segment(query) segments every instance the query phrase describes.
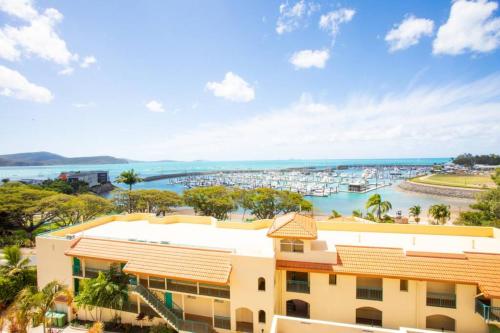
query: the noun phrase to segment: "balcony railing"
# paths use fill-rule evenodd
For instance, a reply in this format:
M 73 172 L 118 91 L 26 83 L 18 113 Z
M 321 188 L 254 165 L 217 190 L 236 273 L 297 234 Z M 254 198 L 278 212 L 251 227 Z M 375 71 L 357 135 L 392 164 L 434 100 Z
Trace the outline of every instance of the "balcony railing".
M 383 292 L 382 288 L 368 287 L 358 287 L 356 290 L 356 298 L 359 299 L 364 299 L 371 300 L 382 301 L 383 297 Z
M 202 295 L 215 297 L 222 298 L 230 298 L 230 292 L 229 288 L 211 286 L 200 284 L 199 287 L 199 294 Z
M 196 294 L 198 293 L 198 289 L 196 284 L 194 284 L 182 282 L 172 280 L 168 280 L 167 283 L 167 290 L 180 292 Z
M 96 278 L 101 270 L 99 269 L 89 268 L 85 268 L 85 277 L 88 278 Z
M 287 280 L 287 291 L 294 292 L 305 293 L 309 293 L 310 291 L 309 283 L 308 281 L 298 280 Z
M 163 279 L 164 280 L 149 279 L 149 288 L 159 289 L 161 290 L 165 290 L 165 280 Z
M 456 308 L 456 295 L 454 294 L 442 293 L 428 292 L 427 295 L 427 300 L 426 302 L 427 306 L 441 307 L 448 308 Z
M 489 322 L 490 321 L 496 322 L 500 322 L 500 307 L 493 307 L 484 303 L 481 300 L 477 299 L 476 300 L 475 312 L 479 314 L 483 317 L 485 321 Z
M 224 329 L 230 330 L 231 326 L 231 322 L 230 317 L 216 316 L 214 316 L 214 327 Z

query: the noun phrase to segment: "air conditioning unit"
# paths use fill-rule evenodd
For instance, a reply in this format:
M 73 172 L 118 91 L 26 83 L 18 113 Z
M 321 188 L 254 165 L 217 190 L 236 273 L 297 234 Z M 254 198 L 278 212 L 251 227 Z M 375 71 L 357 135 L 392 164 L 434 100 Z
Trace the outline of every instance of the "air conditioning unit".
M 66 237 L 66 239 L 70 240 L 75 239 L 76 236 L 73 234 L 67 234 Z

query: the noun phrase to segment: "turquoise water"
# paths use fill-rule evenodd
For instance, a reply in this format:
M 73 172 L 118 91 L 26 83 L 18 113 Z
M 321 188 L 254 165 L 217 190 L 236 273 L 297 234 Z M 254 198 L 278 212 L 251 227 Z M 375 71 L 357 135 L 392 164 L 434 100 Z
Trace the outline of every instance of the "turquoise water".
M 112 180 L 123 171 L 133 168 L 143 177 L 161 174 L 200 171 L 257 169 L 277 169 L 297 167 L 331 167 L 341 165 L 397 165 L 401 166 L 408 165 L 432 165 L 447 162 L 450 158 L 420 158 L 418 159 L 388 159 L 330 160 L 290 160 L 268 161 L 226 161 L 222 162 L 208 161 L 178 162 L 141 162 L 125 164 L 99 165 L 44 166 L 24 167 L 0 167 L 0 178 L 9 178 L 13 180 L 25 178 L 32 178 L 43 179 L 57 177 L 61 171 L 80 170 L 108 170 Z M 397 210 L 402 210 L 405 214 L 410 206 L 417 204 L 421 205 L 424 209 L 435 203 L 444 203 L 456 208 L 467 207 L 468 201 L 464 200 L 425 195 L 417 193 L 405 192 L 398 189 L 397 184 L 377 190 L 366 193 L 339 193 L 326 197 L 307 197 L 313 202 L 316 212 L 327 214 L 333 209 L 345 214 L 351 214 L 354 209 L 363 209 L 367 198 L 374 193 L 380 193 L 385 200 L 389 200 L 393 206 L 393 213 Z M 141 183 L 136 185 L 136 189 L 167 189 L 182 192 L 184 188 L 179 185 L 169 185 L 166 180 L 158 180 L 158 181 Z

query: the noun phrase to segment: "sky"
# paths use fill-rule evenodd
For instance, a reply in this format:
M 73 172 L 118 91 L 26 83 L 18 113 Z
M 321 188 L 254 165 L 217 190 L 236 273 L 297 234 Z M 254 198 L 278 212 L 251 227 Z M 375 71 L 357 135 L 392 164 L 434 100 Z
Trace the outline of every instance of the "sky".
M 249 160 L 426 157 L 448 157 L 467 152 L 478 154 L 500 152 L 500 12 L 498 1 L 479 0 L 431 1 L 412 0 L 402 1 L 231 1 L 174 1 L 0 0 L 0 154 L 37 151 L 48 151 L 68 156 L 110 155 L 138 160 Z

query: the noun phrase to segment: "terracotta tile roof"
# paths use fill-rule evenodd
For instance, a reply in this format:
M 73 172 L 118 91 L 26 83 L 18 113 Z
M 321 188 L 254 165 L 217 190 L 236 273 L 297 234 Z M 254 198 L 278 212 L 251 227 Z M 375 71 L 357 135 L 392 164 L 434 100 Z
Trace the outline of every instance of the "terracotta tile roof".
M 228 284 L 231 269 L 230 252 L 222 251 L 199 249 L 159 244 L 83 237 L 65 253 L 69 256 L 98 259 L 127 263 L 124 268 L 125 273 L 141 274 L 162 277 L 219 284 Z
M 274 220 L 268 231 L 267 236 L 277 238 L 307 239 L 317 239 L 317 228 L 316 223 L 314 219 L 297 213 L 290 213 L 279 217 Z
M 367 276 L 397 278 L 420 280 L 451 282 L 467 284 L 477 284 L 486 297 L 495 298 L 500 298 L 500 254 L 467 253 L 462 256 L 453 257 L 444 255 L 440 257 L 433 254 L 415 255 L 414 251 L 410 255 L 406 255 L 402 249 L 346 246 L 337 246 L 338 261 L 337 265 L 331 265 L 319 263 L 309 263 L 277 260 L 277 269 L 292 269 L 302 271 L 307 271 L 327 273 L 340 273 Z

